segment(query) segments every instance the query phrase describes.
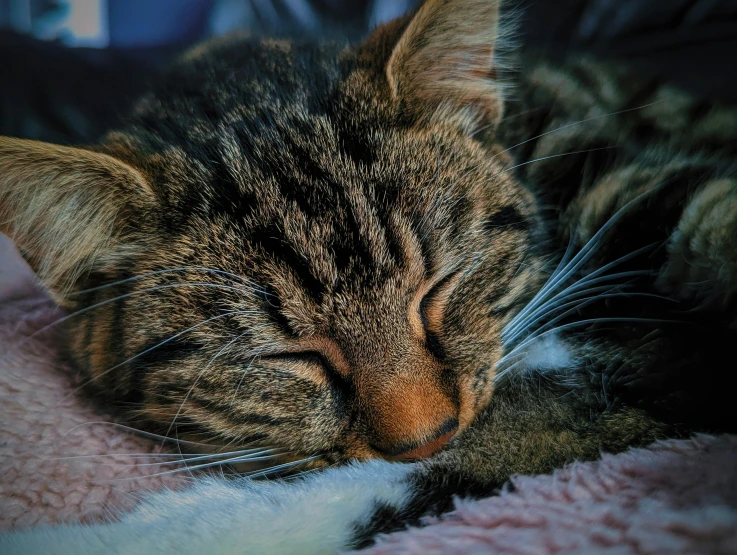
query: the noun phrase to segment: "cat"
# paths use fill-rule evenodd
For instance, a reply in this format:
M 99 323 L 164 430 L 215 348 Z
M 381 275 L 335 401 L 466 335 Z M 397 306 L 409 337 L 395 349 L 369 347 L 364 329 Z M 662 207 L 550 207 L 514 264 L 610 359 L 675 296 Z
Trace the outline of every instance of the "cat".
M 564 464 L 695 432 L 736 429 L 722 363 L 737 330 L 737 169 L 734 164 L 736 109 L 693 99 L 676 89 L 586 57 L 553 61 L 509 47 L 503 13 L 498 0 L 428 0 L 412 14 L 382 26 L 358 46 L 237 38 L 218 39 L 190 50 L 140 102 L 126 125 L 94 146 L 80 148 L 0 138 L 0 223 L 66 310 L 70 355 L 98 397 L 123 409 L 132 423 L 219 449 L 254 449 L 238 459 L 252 476 L 319 470 L 283 481 L 202 478 L 189 490 L 156 494 L 120 522 L 88 527 L 71 526 L 14 533 L 0 538 L 2 551 L 31 552 L 53 543 L 55 552 L 245 552 L 331 552 L 370 545 L 376 535 L 451 509 L 453 496 L 484 496 L 499 490 L 513 473 L 546 473 Z

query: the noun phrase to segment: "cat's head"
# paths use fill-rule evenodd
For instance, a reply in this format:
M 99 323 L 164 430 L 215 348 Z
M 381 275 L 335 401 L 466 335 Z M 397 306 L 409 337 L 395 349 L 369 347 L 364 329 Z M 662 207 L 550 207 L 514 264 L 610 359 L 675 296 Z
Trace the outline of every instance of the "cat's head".
M 363 45 L 353 48 L 238 39 L 222 40 L 188 53 L 156 91 L 142 100 L 127 129 L 109 134 L 102 144 L 85 150 L 3 138 L 0 142 L 0 222 L 48 286 L 68 309 L 82 311 L 68 319 L 74 358 L 102 391 L 172 435 L 225 443 L 273 446 L 329 461 L 371 457 L 408 458 L 428 456 L 469 424 L 491 399 L 495 364 L 502 353 L 501 328 L 537 288 L 539 262 L 533 251 L 538 223 L 531 197 L 510 172 L 511 161 L 493 139 L 503 108 L 498 62 L 499 6 L 495 0 L 430 0 L 413 15 L 378 29 Z

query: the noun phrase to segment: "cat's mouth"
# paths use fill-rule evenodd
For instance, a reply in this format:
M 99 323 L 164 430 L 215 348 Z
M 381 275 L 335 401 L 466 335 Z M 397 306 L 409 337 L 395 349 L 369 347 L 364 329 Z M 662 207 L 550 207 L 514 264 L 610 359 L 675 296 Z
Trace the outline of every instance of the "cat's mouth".
M 405 461 L 427 458 L 444 447 L 455 435 L 458 431 L 458 420 L 455 418 L 450 418 L 429 437 L 425 439 L 395 446 L 390 451 L 382 451 L 377 449 L 383 458 L 388 460 Z

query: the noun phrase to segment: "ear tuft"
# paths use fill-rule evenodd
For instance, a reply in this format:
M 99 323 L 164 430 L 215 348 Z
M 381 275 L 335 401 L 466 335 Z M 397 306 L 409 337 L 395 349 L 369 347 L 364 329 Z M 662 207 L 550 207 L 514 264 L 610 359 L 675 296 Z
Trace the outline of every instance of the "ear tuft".
M 46 285 L 58 292 L 68 289 L 82 273 L 90 270 L 123 239 L 135 214 L 153 202 L 153 194 L 141 174 L 130 166 L 108 155 L 83 149 L 5 137 L 0 137 L 0 230 L 13 240 Z
M 465 119 L 495 125 L 502 116 L 503 103 L 495 61 L 499 27 L 500 0 L 428 0 L 419 8 L 396 45 L 385 70 L 393 95 L 409 107 L 427 113 L 429 109 L 455 114 Z

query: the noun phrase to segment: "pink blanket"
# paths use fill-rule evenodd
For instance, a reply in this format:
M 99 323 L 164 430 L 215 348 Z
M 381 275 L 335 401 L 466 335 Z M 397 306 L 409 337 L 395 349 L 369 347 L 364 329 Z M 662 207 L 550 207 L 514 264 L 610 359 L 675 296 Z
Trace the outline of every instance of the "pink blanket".
M 548 476 L 520 476 L 513 479 L 514 489 L 499 496 L 477 501 L 459 501 L 454 512 L 424 528 L 417 528 L 385 537 L 364 555 L 405 554 L 550 554 L 554 553 L 661 554 L 737 554 L 737 436 L 699 436 L 691 440 L 661 442 L 647 449 L 635 449 L 619 455 L 606 455 L 598 462 L 573 464 Z
M 77 396 L 78 381 L 68 369 L 59 366 L 53 344 L 53 325 L 48 333 L 35 338 L 30 335 L 62 316 L 35 285 L 33 275 L 5 236 L 0 235 L 0 422 L 0 529 L 23 528 L 41 524 L 99 520 L 132 507 L 141 493 L 184 482 L 186 478 L 169 475 L 157 478 L 147 477 L 167 469 L 156 464 L 165 460 L 162 456 L 151 456 L 160 451 L 159 443 L 131 435 L 109 424 L 113 419 Z
M 428 526 L 386 536 L 368 553 L 567 553 L 737 553 L 737 436 L 699 437 L 689 441 L 672 441 L 614 456 L 605 455 L 600 462 L 575 464 L 550 476 L 516 477 L 514 491 L 480 501 L 459 501 L 456 511 Z M 75 394 L 79 383 L 71 371 L 58 365 L 52 334 L 30 336 L 60 316 L 33 283 L 33 277 L 7 239 L 0 235 L 0 444 L 0 530 L 61 522 L 92 521 L 112 517 L 132 507 L 143 493 L 165 487 L 178 487 L 188 482 L 185 475 L 150 476 L 171 467 L 163 465 L 172 452 L 161 452 L 159 442 L 136 437 L 109 424 L 113 419 Z

